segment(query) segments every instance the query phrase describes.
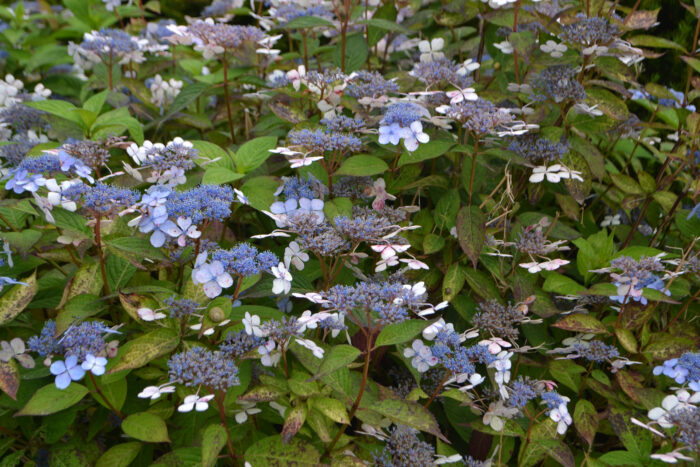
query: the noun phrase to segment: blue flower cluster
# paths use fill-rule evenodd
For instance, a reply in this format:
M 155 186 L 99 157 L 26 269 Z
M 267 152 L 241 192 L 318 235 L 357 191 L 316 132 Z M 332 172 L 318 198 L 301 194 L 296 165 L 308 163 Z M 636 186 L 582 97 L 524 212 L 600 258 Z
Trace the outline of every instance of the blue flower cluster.
M 248 277 L 263 272 L 270 272 L 271 268 L 279 264 L 279 259 L 275 254 L 269 251 L 259 252 L 257 248 L 247 243 L 240 243 L 228 250 L 220 250 L 212 252 L 212 259 L 221 263 L 225 271 L 231 274 L 241 277 Z
M 328 131 L 321 129 L 312 130 L 306 129 L 290 131 L 287 136 L 288 142 L 291 146 L 302 148 L 311 153 L 321 154 L 327 152 L 339 152 L 343 153 L 360 151 L 362 144 L 361 140 L 355 136 L 333 131 Z
M 382 96 L 398 92 L 400 87 L 392 80 L 386 80 L 378 71 L 367 71 L 361 70 L 352 74 L 349 78 L 348 85 L 344 91 L 344 94 L 359 100 L 363 98 L 371 98 L 376 99 Z
M 621 256 L 611 261 L 611 267 L 620 270 L 622 274 L 615 274 L 611 277 L 615 278 L 614 285 L 618 287 L 619 295 L 610 297 L 610 299 L 623 304 L 630 299 L 639 302 L 645 306 L 648 302 L 647 298 L 642 295 L 644 288 L 649 288 L 661 291 L 665 290 L 665 284 L 662 278 L 653 273 L 663 271 L 664 267 L 659 258 L 642 256 L 638 262 L 632 258 L 625 256 Z M 670 291 L 667 290 L 664 293 L 670 297 Z
M 214 185 L 203 185 L 184 192 L 173 192 L 168 198 L 166 205 L 169 217 L 177 217 L 181 216 L 190 219 L 194 224 L 198 225 L 205 221 L 217 220 L 221 221 L 229 217 L 231 213 L 230 207 L 234 200 L 234 193 L 232 188 L 226 185 L 222 186 Z
M 616 347 L 606 344 L 599 340 L 592 340 L 585 343 L 575 344 L 574 347 L 575 351 L 582 357 L 587 360 L 599 363 L 611 360 L 620 356 L 619 352 Z
M 344 313 L 348 313 L 354 310 L 367 310 L 378 314 L 380 322 L 387 324 L 404 321 L 410 318 L 410 312 L 417 311 L 426 298 L 425 293 L 415 295 L 411 288 L 394 282 L 359 282 L 353 286 L 337 285 L 322 294 L 328 302 L 323 304 L 324 308 L 334 309 Z
M 487 365 L 496 360 L 496 357 L 490 353 L 487 346 L 480 345 L 476 345 L 468 347 L 462 347 L 459 334 L 443 327 L 438 333 L 435 339 L 435 343 L 431 347 L 432 355 L 438 358 L 438 363 L 454 375 L 470 375 L 476 373 L 475 363 L 481 363 Z
M 431 467 L 435 465 L 435 451 L 433 446 L 423 441 L 419 440 L 416 434 L 416 430 L 403 425 L 398 425 L 392 429 L 391 433 L 383 449 L 380 453 L 374 455 L 374 465 L 378 467 L 402 467 L 406 466 L 419 467 Z
M 106 216 L 114 214 L 124 207 L 132 206 L 138 201 L 140 194 L 136 191 L 104 184 L 99 182 L 93 186 L 81 183 L 73 185 L 63 192 L 64 197 L 79 204 L 84 211 L 94 215 Z
M 48 177 L 62 172 L 74 174 L 80 177 L 84 177 L 91 181 L 93 179 L 90 177 L 91 169 L 81 161 L 69 155 L 64 151 L 59 151 L 57 155 L 51 154 L 46 154 L 36 157 L 25 158 L 13 169 L 9 173 L 9 179 L 5 186 L 5 190 L 12 190 L 19 195 L 25 191 L 34 192 L 38 191 L 40 187 L 45 186 Z
M 236 332 L 232 332 L 227 335 L 219 347 L 220 351 L 225 354 L 231 359 L 237 359 L 263 344 L 263 339 L 254 335 L 247 333 L 244 329 Z
M 53 361 L 50 366 L 50 373 L 55 376 L 55 384 L 58 389 L 66 389 L 72 381 L 77 381 L 83 378 L 87 370 L 96 375 L 104 374 L 107 358 L 100 356 L 106 352 L 105 334 L 117 333 L 99 321 L 85 322 L 71 326 L 64 332 L 62 337 L 56 336 L 56 324 L 52 319 L 45 323 L 40 335 L 31 337 L 27 343 L 29 350 L 36 352 L 43 357 L 51 357 L 57 355 L 63 355 L 66 359 Z
M 525 159 L 532 162 L 550 162 L 560 160 L 569 150 L 568 144 L 553 142 L 545 138 L 541 138 L 535 134 L 528 133 L 512 139 L 508 147 L 509 150 L 514 152 Z
M 530 380 L 522 377 L 512 383 L 508 400 L 508 405 L 517 408 L 522 408 L 531 400 L 536 399 L 538 392 Z
M 86 36 L 80 46 L 84 50 L 92 53 L 98 56 L 106 63 L 112 63 L 115 59 L 138 50 L 138 43 L 127 33 L 118 29 L 108 29 L 104 28 L 98 32 L 94 32 Z
M 196 301 L 184 298 L 179 299 L 174 296 L 166 298 L 163 302 L 164 304 L 170 311 L 170 317 L 179 319 L 188 318 L 194 314 L 199 306 L 199 305 Z
M 225 352 L 217 351 L 211 351 L 201 347 L 195 347 L 190 350 L 174 354 L 168 361 L 168 370 L 171 381 L 177 382 L 188 387 L 197 387 L 201 385 L 213 390 L 224 390 L 240 384 L 238 376 L 238 368 Z
M 695 353 L 687 352 L 680 357 L 667 360 L 661 365 L 655 367 L 653 371 L 654 375 L 660 375 L 662 374 L 671 378 L 678 384 L 684 384 L 687 382 L 690 388 L 694 391 L 700 391 L 700 353 Z

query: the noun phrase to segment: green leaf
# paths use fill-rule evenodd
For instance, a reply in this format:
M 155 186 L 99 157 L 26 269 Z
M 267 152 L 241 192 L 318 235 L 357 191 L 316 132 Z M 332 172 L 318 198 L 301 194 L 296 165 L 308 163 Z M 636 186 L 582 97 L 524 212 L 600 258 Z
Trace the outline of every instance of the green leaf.
M 332 28 L 334 27 L 333 23 L 328 20 L 324 18 L 313 16 L 300 16 L 285 23 L 278 28 L 283 29 L 291 30 L 296 29 L 303 29 L 317 27 L 327 27 Z
M 633 424 L 629 419 L 635 416 L 635 412 L 626 412 L 614 407 L 612 407 L 608 416 L 608 420 L 613 430 L 622 442 L 626 449 L 641 459 L 648 459 L 652 449 L 652 440 L 651 433 L 643 428 Z
M 176 332 L 167 328 L 161 328 L 150 332 L 124 344 L 120 349 L 117 364 L 107 373 L 112 374 L 122 370 L 142 367 L 151 361 L 164 355 L 168 354 L 176 348 L 179 343 L 180 339 Z
M 629 451 L 621 451 L 611 451 L 604 454 L 600 457 L 597 460 L 608 466 L 642 466 L 647 465 L 646 463 L 647 459 L 641 459 Z
M 53 382 L 41 388 L 35 393 L 21 410 L 14 415 L 16 416 L 42 416 L 55 413 L 70 407 L 79 402 L 88 393 L 88 389 L 84 386 L 73 382 L 65 389 L 58 389 Z
M 313 407 L 314 408 L 322 413 L 330 419 L 337 423 L 348 424 L 350 423 L 349 417 L 345 405 L 337 399 L 329 397 L 313 397 L 310 401 Z
M 228 151 L 216 144 L 208 141 L 198 140 L 192 140 L 193 146 L 199 153 L 200 158 L 211 161 L 215 159 L 221 159 L 215 164 L 220 165 L 222 161 L 227 161 L 231 164 L 229 168 L 233 169 L 232 161 L 233 161 L 231 154 Z
M 464 268 L 463 268 L 457 263 L 452 263 L 444 274 L 442 285 L 442 297 L 444 301 L 450 302 L 457 296 L 464 286 L 465 280 Z
M 632 44 L 637 46 L 657 48 L 668 48 L 677 50 L 685 52 L 685 48 L 678 44 L 668 39 L 656 36 L 644 35 L 637 35 L 639 36 L 628 37 L 627 40 Z
M 375 348 L 391 345 L 404 343 L 412 339 L 420 333 L 430 324 L 430 321 L 420 320 L 407 320 L 402 322 L 389 324 L 382 329 L 375 342 Z
M 216 465 L 217 461 L 217 457 L 222 448 L 227 444 L 227 436 L 225 428 L 219 424 L 211 424 L 203 431 L 202 438 L 202 467 L 212 467 Z
M 444 237 L 434 234 L 430 233 L 425 236 L 422 245 L 424 254 L 431 254 L 441 250 L 445 246 L 445 241 Z
M 684 61 L 693 68 L 696 72 L 700 72 L 700 60 L 696 58 L 687 56 L 681 56 L 681 59 Z
M 248 179 L 241 188 L 249 201 L 250 205 L 256 209 L 261 210 L 268 210 L 275 199 L 274 193 L 279 186 L 279 182 L 275 178 L 263 176 Z
M 122 421 L 122 429 L 125 434 L 131 437 L 141 441 L 158 443 L 159 442 L 170 442 L 167 427 L 162 418 L 150 412 L 141 412 L 129 416 Z
M 340 216 L 344 216 L 351 217 L 352 211 L 352 203 L 350 199 L 341 197 L 339 198 L 334 198 L 330 200 L 325 202 L 323 210 L 326 218 L 331 221 Z
M 566 467 L 573 467 L 576 465 L 574 461 L 574 456 L 569 447 L 561 439 L 538 439 L 534 443 L 543 449 L 547 454 L 550 457 L 559 463 L 559 465 Z
M 586 290 L 586 288 L 567 276 L 554 272 L 550 272 L 545 275 L 545 281 L 541 288 L 546 292 L 551 292 L 564 295 L 577 295 L 578 293 Z
M 389 167 L 383 160 L 377 157 L 368 155 L 357 155 L 346 159 L 338 170 L 333 174 L 335 175 L 368 176 L 381 174 L 387 171 Z
M 136 267 L 134 266 L 124 259 L 116 255 L 109 255 L 105 262 L 105 266 L 108 283 L 111 291 L 115 291 L 124 287 L 130 280 L 136 272 Z
M 432 434 L 444 441 L 448 442 L 440 431 L 438 424 L 433 415 L 429 410 L 422 405 L 411 401 L 392 399 L 385 399 L 371 405 L 369 409 L 389 419 L 395 423 L 406 425 L 424 432 Z
M 602 334 L 607 333 L 606 327 L 597 319 L 593 315 L 578 313 L 574 313 L 563 318 L 551 326 L 566 330 L 581 333 L 585 333 Z
M 569 360 L 553 360 L 549 362 L 549 372 L 555 380 L 575 392 L 579 391 L 581 384 L 581 373 L 583 373 L 587 370 L 583 367 L 574 363 Z
M 583 439 L 587 442 L 589 446 L 593 446 L 593 441 L 598 428 L 598 415 L 596 410 L 592 403 L 584 399 L 579 399 L 576 404 L 573 416 L 573 421 L 576 429 Z
M 390 31 L 397 32 L 404 34 L 409 34 L 410 30 L 404 26 L 398 23 L 386 19 L 376 18 L 371 18 L 368 20 L 364 20 L 356 21 L 357 24 L 367 24 L 374 28 L 381 29 L 386 31 Z
M 83 109 L 93 112 L 95 114 L 99 115 L 106 99 L 109 91 L 105 90 L 92 96 L 83 103 Z
M 61 333 L 68 329 L 68 327 L 76 322 L 76 320 L 82 320 L 88 317 L 95 316 L 104 310 L 106 305 L 97 295 L 88 293 L 82 293 L 69 298 L 63 307 L 59 312 L 56 318 L 56 329 L 57 333 Z
M 356 34 L 348 35 L 347 37 L 345 49 L 345 67 L 344 72 L 348 74 L 363 67 L 368 55 L 368 47 L 363 34 L 357 33 Z M 342 62 L 341 60 L 343 52 L 341 42 L 339 39 L 333 53 L 333 61 L 336 66 L 342 67 Z
M 0 299 L 0 325 L 3 325 L 11 321 L 29 305 L 38 290 L 37 286 L 36 272 L 21 281 L 28 285 L 16 284 L 4 295 Z
M 245 143 L 240 147 L 234 156 L 237 171 L 241 173 L 247 173 L 263 164 L 272 154 L 270 150 L 276 146 L 277 138 L 273 136 L 268 136 L 264 137 L 259 137 Z
M 41 239 L 41 232 L 31 229 L 27 229 L 20 232 L 3 232 L 2 236 L 7 243 L 14 249 L 23 256 L 27 256 L 32 247 Z
M 171 105 L 167 114 L 163 117 L 163 121 L 170 119 L 174 115 L 184 109 L 197 99 L 202 94 L 211 86 L 209 84 L 198 82 L 194 82 L 184 87 L 178 94 Z
M 104 242 L 108 249 L 114 253 L 126 259 L 140 263 L 145 258 L 149 258 L 157 260 L 162 260 L 166 259 L 165 255 L 157 248 L 153 247 L 148 238 L 140 237 L 118 237 Z
M 97 392 L 97 388 L 90 378 L 86 380 L 86 385 L 91 392 L 93 398 L 104 407 L 109 410 L 115 409 L 120 410 L 123 406 L 126 400 L 127 392 L 127 382 L 126 378 L 120 378 L 114 381 L 105 384 L 105 378 L 100 378 L 102 379 L 97 383 L 100 384 L 100 393 Z
M 222 185 L 227 184 L 244 177 L 244 174 L 238 173 L 226 168 L 213 165 L 208 165 L 202 179 L 202 184 L 217 185 Z
M 645 193 L 641 186 L 631 177 L 624 174 L 618 173 L 616 174 L 610 174 L 611 179 L 613 183 L 621 190 L 625 193 L 630 194 L 640 195 L 644 195 Z
M 55 207 L 52 211 L 56 226 L 63 230 L 67 230 L 73 233 L 83 234 L 86 237 L 91 237 L 93 234 L 92 230 L 86 225 L 87 221 L 84 217 L 74 212 L 69 211 L 59 207 Z
M 443 155 L 453 147 L 454 143 L 450 141 L 437 139 L 439 140 L 432 140 L 424 144 L 420 144 L 418 148 L 412 152 L 404 152 L 401 156 L 398 162 L 399 167 L 409 164 L 417 163 L 426 160 L 434 159 Z
M 71 120 L 79 125 L 83 124 L 81 118 L 76 114 L 71 111 L 77 109 L 74 105 L 67 101 L 59 100 L 44 100 L 42 101 L 29 101 L 22 103 L 25 105 L 65 119 Z
M 472 262 L 474 269 L 476 269 L 481 252 L 483 248 L 486 237 L 486 217 L 477 206 L 464 206 L 458 211 L 456 225 L 459 244 L 462 250 Z
M 590 101 L 590 105 L 597 105 L 598 109 L 611 118 L 618 120 L 625 120 L 629 117 L 629 112 L 625 103 L 618 97 L 609 91 L 598 88 L 591 88 L 586 90 L 586 100 Z
M 322 361 L 317 374 L 312 379 L 314 380 L 331 373 L 340 368 L 345 367 L 354 361 L 361 354 L 360 350 L 353 346 L 343 344 L 332 346 L 332 348 L 325 355 Z
M 137 456 L 143 443 L 137 442 L 126 442 L 128 443 L 117 444 L 106 451 L 98 460 L 95 467 L 128 467 Z
M 279 434 L 258 440 L 245 451 L 245 460 L 250 463 L 252 467 L 265 467 L 273 465 L 281 467 L 306 466 L 317 466 L 320 460 L 320 453 L 312 443 L 298 439 L 293 439 L 284 445 Z
M 442 195 L 435 207 L 433 215 L 437 227 L 449 229 L 456 225 L 456 217 L 460 208 L 460 203 L 459 192 L 453 189 Z
M 473 292 L 484 299 L 492 300 L 503 301 L 500 291 L 490 276 L 478 269 L 466 268 L 461 268 L 461 272 L 467 283 Z

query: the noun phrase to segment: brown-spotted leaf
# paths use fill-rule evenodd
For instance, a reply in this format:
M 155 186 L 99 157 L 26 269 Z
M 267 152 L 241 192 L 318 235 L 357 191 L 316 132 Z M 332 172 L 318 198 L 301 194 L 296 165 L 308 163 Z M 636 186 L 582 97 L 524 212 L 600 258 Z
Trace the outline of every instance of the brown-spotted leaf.
M 266 402 L 273 401 L 284 394 L 280 389 L 270 386 L 263 385 L 261 386 L 257 386 L 247 393 L 239 398 L 239 400 L 250 402 Z
M 260 466 L 296 466 L 300 467 L 305 466 L 319 466 L 320 454 L 313 444 L 306 440 L 296 439 L 292 439 L 289 443 L 283 444 L 280 435 L 274 435 L 258 440 L 245 451 L 245 460 L 255 467 Z
M 573 416 L 573 421 L 577 431 L 582 438 L 587 442 L 589 446 L 592 446 L 595 435 L 597 431 L 599 421 L 597 412 L 592 403 L 584 399 L 579 399 L 576 404 Z
M 657 24 L 657 17 L 660 9 L 653 10 L 639 10 L 632 13 L 625 18 L 624 27 L 630 29 L 648 29 Z
M 155 359 L 168 354 L 178 346 L 180 339 L 176 332 L 167 328 L 160 328 L 143 335 L 125 344 L 120 350 L 117 364 L 108 372 L 111 374 L 122 370 L 138 368 L 143 366 Z
M 667 333 L 657 333 L 652 336 L 650 341 L 643 351 L 646 355 L 655 361 L 662 361 L 678 357 L 684 353 L 689 351 L 693 351 L 696 347 L 692 339 L 682 336 L 677 336 Z
M 596 318 L 590 315 L 580 313 L 576 313 L 567 316 L 557 322 L 552 326 L 562 329 L 575 332 L 584 333 L 602 334 L 607 333 L 605 326 Z
M 22 312 L 31 301 L 37 292 L 36 272 L 29 277 L 20 281 L 27 285 L 20 284 L 14 285 L 11 290 L 0 299 L 0 325 L 3 325 L 13 320 L 18 314 Z
M 20 380 L 17 367 L 14 361 L 8 362 L 0 362 L 0 390 L 1 390 L 14 400 L 16 400 L 16 396 Z
M 307 412 L 306 405 L 301 404 L 293 408 L 287 413 L 281 434 L 283 444 L 288 443 L 296 435 L 303 425 L 305 421 Z
M 474 268 L 476 269 L 479 257 L 484 245 L 486 228 L 485 227 L 486 217 L 477 206 L 463 206 L 457 214 L 456 225 L 458 240 L 461 248 L 471 261 Z
M 434 435 L 445 442 L 450 443 L 440 431 L 438 423 L 430 411 L 422 405 L 411 401 L 390 399 L 386 399 L 371 405 L 369 409 L 389 419 L 397 424 L 403 424 Z

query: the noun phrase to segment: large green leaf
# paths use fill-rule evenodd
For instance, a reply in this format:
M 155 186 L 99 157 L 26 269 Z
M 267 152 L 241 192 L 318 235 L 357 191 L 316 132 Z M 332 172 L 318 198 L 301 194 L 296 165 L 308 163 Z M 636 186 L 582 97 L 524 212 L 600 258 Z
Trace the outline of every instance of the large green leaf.
M 388 170 L 388 165 L 381 159 L 375 156 L 365 155 L 357 155 L 349 158 L 344 161 L 340 168 L 333 174 L 335 175 L 367 176 L 381 174 Z
M 273 136 L 267 136 L 265 137 L 259 137 L 245 143 L 240 147 L 234 156 L 237 171 L 240 173 L 245 173 L 249 172 L 263 164 L 272 154 L 269 150 L 274 148 L 278 139 Z
M 377 338 L 375 343 L 375 347 L 380 347 L 384 346 L 404 343 L 412 339 L 423 331 L 430 323 L 429 321 L 419 320 L 407 320 L 402 322 L 390 324 L 383 328 Z
M 53 382 L 41 388 L 35 393 L 21 410 L 14 415 L 16 416 L 42 416 L 55 413 L 70 407 L 79 402 L 88 393 L 88 389 L 84 386 L 73 382 L 65 389 L 58 389 Z
M 125 434 L 140 441 L 159 443 L 160 442 L 170 442 L 167 427 L 163 419 L 157 415 L 149 412 L 141 412 L 129 416 L 122 421 L 121 427 Z

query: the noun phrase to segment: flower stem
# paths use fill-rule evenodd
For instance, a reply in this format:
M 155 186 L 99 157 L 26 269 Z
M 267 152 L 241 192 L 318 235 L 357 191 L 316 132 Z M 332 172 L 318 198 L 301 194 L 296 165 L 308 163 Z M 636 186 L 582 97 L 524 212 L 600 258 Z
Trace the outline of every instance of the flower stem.
M 235 466 L 239 466 L 235 451 L 232 441 L 226 418 L 225 410 L 224 405 L 224 393 L 222 390 L 218 390 L 216 399 L 222 425 L 226 432 L 227 440 L 227 444 L 229 452 Z
M 101 216 L 98 215 L 96 218 L 95 231 L 95 239 L 98 251 L 98 255 L 100 266 L 101 273 L 103 281 L 103 285 L 108 295 L 111 294 L 110 288 L 108 283 L 105 264 L 104 256 L 102 248 L 101 235 Z
M 97 393 L 111 410 L 121 419 L 123 420 L 125 417 L 119 410 L 115 408 L 109 399 L 105 396 L 100 387 L 93 376 L 92 372 L 87 372 L 91 381 L 95 387 Z
M 228 85 L 228 60 L 225 51 L 222 58 L 223 70 L 223 79 L 224 93 L 228 120 L 231 139 L 231 143 L 234 141 L 234 128 L 230 100 Z
M 363 396 L 368 378 L 368 375 L 371 358 L 372 333 L 368 332 L 361 328 L 361 331 L 365 333 L 366 341 L 365 357 L 362 378 L 358 394 L 353 404 L 349 413 L 348 420 L 352 420 L 359 407 L 361 400 Z M 333 448 L 337 443 L 340 438 L 345 431 L 347 425 L 342 425 L 339 429 L 336 435 L 324 451 L 323 458 L 328 457 Z

